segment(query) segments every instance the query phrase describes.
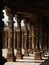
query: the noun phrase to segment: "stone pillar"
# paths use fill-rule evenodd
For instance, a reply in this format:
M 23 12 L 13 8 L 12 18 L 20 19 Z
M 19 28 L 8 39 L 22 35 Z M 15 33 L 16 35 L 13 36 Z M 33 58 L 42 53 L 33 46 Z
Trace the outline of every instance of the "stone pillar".
M 3 47 L 6 48 L 7 48 L 7 32 L 6 28 L 4 28 L 3 35 Z
M 22 49 L 24 49 L 23 44 L 23 30 L 22 33 Z
M 36 41 L 35 46 L 36 44 L 35 49 L 34 55 L 35 53 L 34 58 L 35 60 L 39 60 L 43 58 L 41 58 L 40 47 L 40 41 L 39 43 L 40 39 L 40 30 L 39 23 L 36 23 L 36 28 L 35 26 L 36 32 L 36 36 L 35 34 L 36 38 Z
M 22 49 L 24 49 L 24 28 L 22 26 Z
M 29 50 L 28 48 L 29 54 L 32 54 L 33 53 L 32 46 L 32 27 L 30 21 L 28 24 L 28 29 L 29 33 L 28 38 L 29 36 L 29 44 L 28 42 L 29 46 Z
M 32 26 L 32 47 L 33 53 L 36 45 L 35 44 L 36 39 L 35 38 L 35 29 L 33 25 Z
M 49 28 L 48 30 L 48 53 L 49 51 Z
M 5 48 L 7 48 L 7 29 L 5 32 Z
M 17 49 L 17 40 L 18 42 L 17 35 L 17 31 L 15 31 L 15 49 Z
M 21 24 L 21 16 L 15 15 L 16 21 L 17 19 L 18 27 L 19 30 L 17 34 L 18 35 L 17 38 L 18 36 L 17 45 L 18 45 L 17 48 L 16 58 L 20 59 L 24 58 L 22 56 L 22 35 Z
M 11 9 L 9 9 L 9 8 L 5 6 L 5 10 L 8 17 L 8 50 L 7 57 L 7 61 L 15 61 L 14 50 L 14 43 L 13 45 L 14 41 L 14 27 L 13 29 L 14 25 L 13 18 L 13 14 L 11 14 Z
M 45 27 L 43 22 L 42 24 L 42 39 L 41 37 L 42 41 L 42 49 L 43 53 L 42 51 L 42 56 L 44 56 L 45 52 L 44 54 L 45 48 Z
M 26 29 L 24 32 L 24 40 L 23 38 L 24 49 L 26 49 L 26 45 L 27 37 Z
M 46 42 L 47 46 L 47 50 L 46 50 L 48 53 L 48 26 L 47 28 L 47 34 L 46 39 L 47 37 L 46 41 L 47 43 Z
M 21 48 L 20 47 L 20 28 L 18 32 L 17 30 L 17 49 Z M 19 49 L 19 51 L 20 51 L 20 50 Z
M 25 29 L 26 29 L 25 36 L 25 45 L 26 43 L 24 51 L 24 55 L 27 56 L 29 55 L 28 48 L 29 50 L 29 40 L 28 42 L 29 38 L 29 33 L 28 26 L 28 22 L 27 24 L 28 20 L 26 19 L 24 19 Z
M 5 31 L 3 31 L 3 50 L 5 47 Z
M 17 33 L 15 29 L 14 34 L 14 49 L 18 48 L 17 47 Z
M 46 42 L 47 44 L 46 39 L 46 34 L 47 36 L 46 32 L 45 25 L 42 20 L 42 25 L 40 25 L 40 37 L 41 47 L 42 55 L 43 57 L 46 53 L 46 45 L 47 47 Z
M 22 26 L 22 54 L 24 57 L 24 43 L 25 45 L 24 39 L 25 41 L 24 36 L 24 28 Z
M 15 29 L 14 31 L 14 50 L 15 48 Z
M 44 46 L 44 55 L 47 53 L 48 49 L 48 37 L 47 26 L 45 24 L 44 29 L 45 27 L 45 31 L 44 34 L 45 32 L 44 41 L 45 45 Z
M 24 50 L 25 46 L 25 42 L 24 38 L 25 39 L 24 35 L 25 29 L 24 31 L 25 27 L 24 27 L 22 31 L 22 41 L 23 39 L 22 43 L 24 43 L 22 45 Z
M 43 43 L 44 45 L 43 40 L 43 25 L 42 27 L 43 23 L 44 22 L 40 21 L 40 48 L 41 56 L 43 56 Z

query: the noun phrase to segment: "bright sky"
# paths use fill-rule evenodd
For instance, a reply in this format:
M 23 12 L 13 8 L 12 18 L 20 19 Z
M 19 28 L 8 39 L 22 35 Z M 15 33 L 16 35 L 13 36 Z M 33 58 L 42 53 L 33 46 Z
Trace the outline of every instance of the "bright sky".
M 3 19 L 2 19 L 6 25 L 8 25 L 7 21 L 8 23 L 8 16 L 6 14 L 5 10 L 3 10 L 4 14 L 3 13 L 4 17 Z M 15 16 L 13 19 L 15 21 L 14 25 L 16 28 L 17 24 L 17 21 L 15 20 Z M 21 26 L 24 26 L 24 21 L 22 19 L 21 24 Z

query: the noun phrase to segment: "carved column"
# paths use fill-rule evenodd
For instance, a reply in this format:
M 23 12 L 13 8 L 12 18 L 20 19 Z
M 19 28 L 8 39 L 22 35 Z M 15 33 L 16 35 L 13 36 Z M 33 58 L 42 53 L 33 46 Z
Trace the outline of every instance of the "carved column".
M 21 24 L 21 16 L 15 15 L 15 17 L 17 21 L 18 25 L 18 30 L 19 28 L 17 35 L 18 35 L 17 38 L 18 36 L 17 45 L 18 45 L 17 48 L 16 58 L 22 59 L 22 35 Z
M 5 48 L 7 48 L 7 29 L 5 32 Z
M 28 42 L 29 46 L 29 50 L 28 48 L 29 54 L 32 54 L 33 53 L 32 46 L 32 26 L 30 22 L 28 24 L 28 29 L 29 33 L 28 38 L 29 36 L 29 44 Z
M 29 50 L 29 40 L 28 42 L 29 38 L 29 33 L 28 26 L 28 22 L 27 24 L 28 20 L 26 19 L 24 19 L 25 29 L 26 29 L 25 36 L 25 44 L 24 55 L 27 56 L 29 55 L 28 48 Z
M 40 29 L 38 21 L 36 24 L 35 30 L 36 28 L 36 35 L 35 33 L 36 39 L 35 46 L 36 44 L 35 48 L 35 52 L 34 55 L 35 53 L 34 59 L 37 60 L 41 59 L 40 47 Z
M 5 31 L 3 31 L 3 50 L 5 47 Z
M 14 41 L 14 26 L 13 17 L 11 13 L 11 10 L 7 7 L 5 5 L 5 10 L 8 17 L 8 50 L 7 57 L 7 61 L 15 61 L 14 50 L 14 43 L 13 45 Z
M 47 26 L 45 24 L 45 30 L 44 34 L 45 32 L 44 41 L 45 45 L 44 46 L 44 55 L 47 53 L 48 49 L 48 37 Z
M 6 48 L 7 48 L 7 31 L 5 26 L 3 33 L 3 47 Z
M 17 49 L 17 40 L 18 42 L 17 35 L 17 31 L 15 31 L 15 49 Z
M 23 44 L 23 30 L 22 33 L 22 49 L 24 49 Z
M 43 35 L 43 23 L 41 19 L 40 22 L 40 48 L 41 56 L 43 56 L 43 43 L 44 45 L 43 40 L 44 42 Z
M 32 25 L 32 49 L 34 53 L 35 45 L 36 47 L 35 43 L 36 39 L 35 40 L 35 35 L 36 31 L 35 30 L 34 25 Z
M 23 34 L 23 38 L 24 50 L 26 47 L 26 43 L 27 39 L 25 38 L 27 38 L 26 27 L 24 26 L 25 29 Z
M 24 27 L 22 27 L 22 49 L 24 49 Z
M 14 50 L 15 48 L 15 29 L 14 31 Z
M 49 51 L 49 28 L 48 30 L 48 53 Z
M 45 25 L 43 21 L 42 24 L 42 52 L 43 50 L 42 55 L 43 57 L 45 54 L 45 45 L 46 41 L 45 43 L 46 39 L 45 33 L 46 29 L 45 31 Z

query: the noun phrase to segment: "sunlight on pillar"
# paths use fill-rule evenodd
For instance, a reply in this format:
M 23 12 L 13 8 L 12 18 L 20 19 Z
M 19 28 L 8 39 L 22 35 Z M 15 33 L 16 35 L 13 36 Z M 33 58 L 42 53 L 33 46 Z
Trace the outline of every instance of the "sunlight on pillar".
M 5 14 L 3 14 L 4 18 L 2 19 L 7 26 L 8 26 L 8 16 L 6 15 L 6 11 L 5 10 L 1 11 Z M 15 17 L 13 17 L 13 21 L 15 21 L 14 25 L 14 27 L 17 27 L 18 25 L 16 20 L 15 19 Z M 24 20 L 21 20 L 21 26 L 24 26 Z
M 5 14 L 3 14 L 4 18 L 2 19 L 7 26 L 8 26 L 7 20 L 8 22 L 8 16 L 6 15 L 6 11 L 4 10 L 1 11 Z
M 13 21 L 15 21 L 14 25 L 14 27 L 17 27 L 18 25 L 16 20 L 15 19 L 15 17 L 13 17 Z
M 24 26 L 24 20 L 21 20 L 21 26 Z

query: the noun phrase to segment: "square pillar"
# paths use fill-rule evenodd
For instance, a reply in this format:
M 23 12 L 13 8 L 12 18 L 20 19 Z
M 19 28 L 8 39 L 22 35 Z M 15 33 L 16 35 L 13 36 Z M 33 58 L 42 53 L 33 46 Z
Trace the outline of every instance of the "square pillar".
M 13 61 L 14 62 L 15 61 L 14 50 L 14 25 L 13 18 L 13 14 L 11 13 L 11 9 L 6 6 L 5 5 L 5 10 L 8 17 L 8 48 L 7 57 L 7 61 L 10 61 L 8 62 Z
M 18 31 L 17 36 L 18 34 L 17 39 L 17 47 L 16 58 L 18 59 L 22 59 L 23 58 L 22 53 L 22 35 L 21 24 L 21 20 L 22 20 L 21 16 L 15 15 L 15 19 L 17 20 L 18 26 Z

